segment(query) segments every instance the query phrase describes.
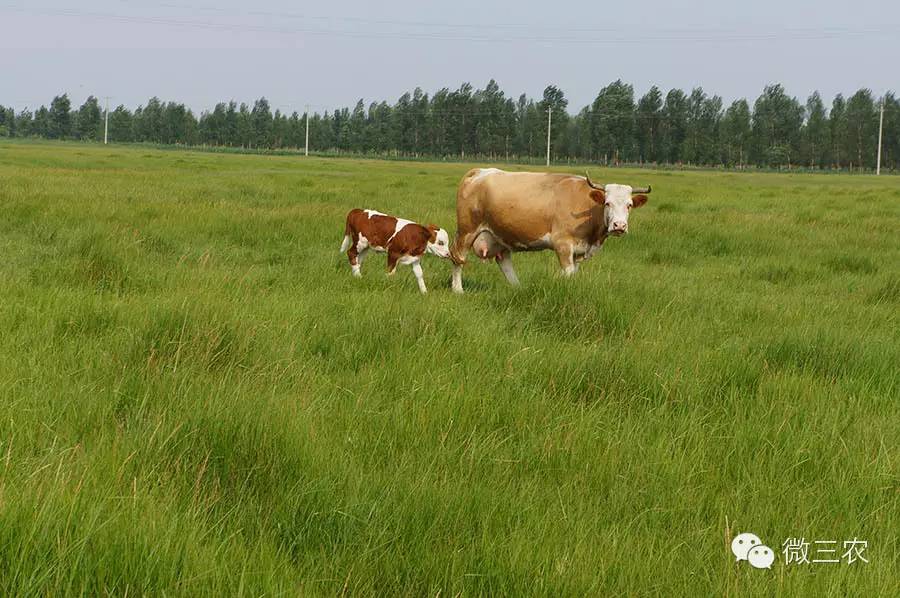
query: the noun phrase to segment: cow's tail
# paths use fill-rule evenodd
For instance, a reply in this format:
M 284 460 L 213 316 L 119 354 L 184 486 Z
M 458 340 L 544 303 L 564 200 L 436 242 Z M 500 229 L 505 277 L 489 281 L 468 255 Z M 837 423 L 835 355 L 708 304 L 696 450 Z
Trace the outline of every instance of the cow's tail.
M 483 169 L 479 168 L 472 168 L 461 179 L 457 192 L 457 231 L 450 248 L 450 258 L 455 266 L 463 266 L 467 261 L 466 256 L 476 236 L 470 232 L 477 223 L 472 223 L 465 215 L 471 211 L 470 207 L 465 207 L 469 199 L 469 183 L 481 174 Z

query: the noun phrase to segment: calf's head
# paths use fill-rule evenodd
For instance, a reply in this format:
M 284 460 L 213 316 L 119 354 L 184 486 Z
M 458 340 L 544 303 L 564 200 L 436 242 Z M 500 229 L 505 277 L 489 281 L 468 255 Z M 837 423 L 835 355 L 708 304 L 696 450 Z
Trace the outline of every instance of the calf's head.
M 601 186 L 593 184 L 587 176 L 586 181 L 591 188 L 590 194 L 593 200 L 604 207 L 604 224 L 608 235 L 619 236 L 628 233 L 628 219 L 630 210 L 644 205 L 648 199 L 647 194 L 651 192 L 651 187 L 643 188 L 634 188 L 628 185 L 612 184 Z
M 446 230 L 438 227 L 430 223 L 427 227 L 430 236 L 426 246 L 426 251 L 442 258 L 450 258 L 449 236 Z

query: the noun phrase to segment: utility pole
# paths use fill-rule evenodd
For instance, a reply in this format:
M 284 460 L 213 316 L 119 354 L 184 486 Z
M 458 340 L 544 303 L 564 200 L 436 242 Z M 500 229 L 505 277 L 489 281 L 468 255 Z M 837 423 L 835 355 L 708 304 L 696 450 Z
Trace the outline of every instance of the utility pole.
M 551 128 L 552 108 L 548 101 L 548 121 L 547 140 L 546 163 L 549 168 L 550 164 L 550 153 L 551 149 L 550 145 L 551 135 Z
M 878 144 L 877 153 L 876 172 L 876 176 L 880 174 L 882 147 L 883 122 L 884 110 L 884 105 L 885 97 L 883 94 L 881 102 L 879 125 Z
M 108 135 L 109 113 L 109 102 L 110 96 L 105 96 L 106 103 L 105 114 L 104 138 L 104 144 L 108 144 Z
M 309 144 L 309 104 L 306 105 L 305 122 L 306 129 L 305 136 L 305 156 L 308 156 Z

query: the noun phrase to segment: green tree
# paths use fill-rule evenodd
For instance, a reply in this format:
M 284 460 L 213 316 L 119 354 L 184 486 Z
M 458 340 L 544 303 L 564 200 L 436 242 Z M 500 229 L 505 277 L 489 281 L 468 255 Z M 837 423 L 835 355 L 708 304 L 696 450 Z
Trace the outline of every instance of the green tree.
M 134 140 L 133 123 L 133 114 L 123 105 L 119 105 L 115 110 L 110 113 L 108 137 L 111 141 L 128 142 Z
M 900 100 L 891 92 L 887 92 L 884 97 L 884 107 L 882 164 L 883 168 L 896 169 L 900 166 Z
M 33 126 L 34 135 L 41 137 L 51 138 L 51 129 L 52 127 L 50 113 L 46 106 L 42 106 L 35 112 Z
M 687 113 L 686 132 L 684 148 L 684 160 L 690 163 L 701 164 L 716 164 L 719 160 L 719 126 L 722 102 L 718 96 L 708 97 L 700 86 L 693 90 L 687 101 Z
M 53 98 L 50 108 L 49 113 L 47 136 L 52 139 L 64 139 L 70 137 L 72 132 L 71 103 L 66 93 Z
M 744 167 L 747 148 L 751 138 L 751 117 L 749 105 L 744 98 L 733 102 L 726 111 L 723 117 L 720 130 L 721 136 L 721 144 L 724 162 L 729 165 L 736 165 L 740 168 Z
M 250 145 L 257 147 L 270 147 L 272 142 L 273 118 L 268 100 L 264 96 L 255 102 L 251 113 L 252 131 L 251 141 Z
M 361 98 L 355 106 L 347 124 L 347 149 L 353 152 L 364 152 L 366 141 L 366 130 L 367 126 L 365 105 Z
M 256 137 L 256 133 L 253 124 L 252 114 L 248 105 L 242 102 L 239 107 L 236 117 L 237 137 L 237 143 L 242 147 L 253 148 Z
M 763 93 L 756 101 L 754 105 L 752 128 L 754 141 L 754 157 L 757 163 L 773 166 L 787 165 L 789 167 L 799 154 L 800 134 L 803 121 L 803 108 L 796 98 L 789 97 L 780 84 L 765 86 Z
M 460 157 L 465 158 L 467 150 L 471 153 L 475 149 L 477 141 L 477 124 L 475 114 L 475 101 L 472 84 L 465 82 L 456 90 L 449 94 L 449 104 L 446 112 L 447 134 L 449 141 L 449 146 L 454 153 L 458 153 Z
M 279 148 L 283 147 L 287 138 L 288 130 L 288 118 L 277 109 L 276 110 L 272 119 L 272 127 L 270 147 L 275 148 Z
M 13 108 L 6 108 L 0 104 L 0 137 L 11 137 L 15 136 L 15 113 Z
M 558 156 L 565 150 L 569 116 L 566 110 L 569 101 L 564 97 L 563 91 L 552 85 L 545 88 L 542 99 L 536 106 L 538 113 L 542 115 L 542 132 L 541 137 L 544 141 L 544 151 L 546 151 L 547 115 L 549 109 L 551 115 L 550 121 L 551 133 L 551 157 Z
M 15 118 L 15 132 L 17 137 L 27 137 L 35 134 L 34 127 L 34 117 L 31 111 L 26 108 L 21 111 Z
M 516 120 L 516 155 L 534 157 L 538 155 L 541 145 L 541 130 L 546 131 L 542 126 L 542 119 L 534 101 L 528 98 L 525 94 L 521 94 L 515 106 Z
M 838 94 L 833 101 L 829 117 L 829 130 L 831 142 L 831 158 L 835 167 L 840 168 L 847 164 L 846 155 L 844 152 L 843 141 L 846 136 L 846 102 L 842 94 Z
M 845 114 L 845 132 L 844 145 L 845 151 L 851 163 L 851 169 L 854 165 L 858 168 L 873 168 L 875 160 L 875 151 L 877 140 L 878 117 L 871 91 L 867 89 L 860 89 L 847 102 Z
M 74 130 L 74 136 L 80 139 L 87 140 L 95 140 L 103 135 L 101 126 L 102 118 L 102 112 L 97 99 L 93 96 L 89 96 L 79 109 L 76 114 Z
M 632 158 L 634 123 L 634 95 L 632 86 L 617 80 L 601 90 L 591 106 L 591 133 L 594 152 L 599 156 L 603 156 L 605 162 L 611 161 L 615 164 Z
M 486 86 L 484 90 L 480 90 L 475 93 L 475 100 L 478 107 L 478 116 L 476 128 L 476 139 L 479 150 L 493 158 L 504 151 L 507 136 L 506 123 L 503 117 L 505 106 L 504 94 L 495 80 L 491 79 Z
M 136 109 L 134 116 L 134 123 L 135 137 L 137 141 L 144 141 L 156 143 L 162 143 L 164 134 L 164 108 L 159 98 L 154 96 L 148 100 L 147 105 Z
M 659 148 L 660 124 L 663 116 L 662 111 L 663 101 L 661 92 L 655 84 L 638 102 L 636 110 L 636 136 L 638 148 L 638 156 L 640 161 L 655 162 L 659 161 Z
M 679 89 L 672 89 L 667 93 L 663 109 L 663 118 L 662 139 L 664 159 L 673 164 L 680 163 L 684 160 L 684 143 L 687 133 L 688 108 L 686 95 Z
M 821 168 L 826 164 L 830 143 L 828 118 L 824 104 L 817 90 L 808 99 L 806 105 L 806 121 L 803 126 L 802 145 L 802 154 L 806 163 L 813 168 Z
M 229 146 L 236 146 L 241 144 L 238 110 L 236 102 L 232 100 L 228 104 L 225 110 L 225 128 L 223 138 L 224 143 Z

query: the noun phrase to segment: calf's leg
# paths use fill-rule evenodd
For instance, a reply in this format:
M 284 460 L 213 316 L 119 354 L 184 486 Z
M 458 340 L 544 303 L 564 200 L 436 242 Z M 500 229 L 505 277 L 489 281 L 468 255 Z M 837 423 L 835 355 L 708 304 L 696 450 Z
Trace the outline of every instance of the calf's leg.
M 400 254 L 389 250 L 387 260 L 387 275 L 392 276 L 395 272 L 397 265 L 398 261 L 402 255 Z
M 368 253 L 368 249 L 367 248 L 357 252 L 355 259 L 355 264 L 351 261 L 351 266 L 353 270 L 353 275 L 357 277 L 361 277 L 361 273 L 360 269 L 363 262 Z
M 360 267 L 363 256 L 357 249 L 356 244 L 352 244 L 347 251 L 347 254 L 351 268 L 353 277 L 361 277 Z
M 424 280 L 423 275 L 423 271 L 420 263 L 418 260 L 412 263 L 412 270 L 415 277 L 416 277 L 419 289 L 423 294 L 427 293 L 427 289 Z

